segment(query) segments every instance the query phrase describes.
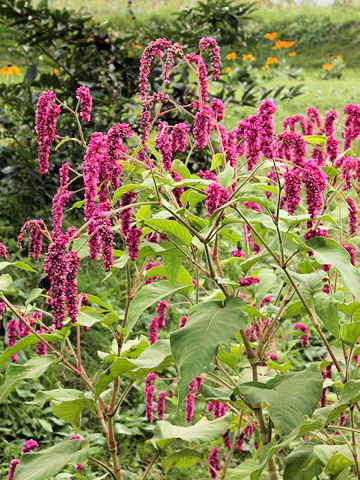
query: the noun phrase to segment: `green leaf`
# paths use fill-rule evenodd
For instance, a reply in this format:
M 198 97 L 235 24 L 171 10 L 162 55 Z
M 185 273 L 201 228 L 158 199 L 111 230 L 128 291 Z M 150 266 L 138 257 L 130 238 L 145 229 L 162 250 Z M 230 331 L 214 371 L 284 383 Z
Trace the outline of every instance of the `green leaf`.
M 130 305 L 126 327 L 129 335 L 140 316 L 145 310 L 154 304 L 173 294 L 188 294 L 189 288 L 193 288 L 193 285 L 171 287 L 169 282 L 160 280 L 144 286 L 138 292 L 135 296 Z
M 0 388 L 0 402 L 2 402 L 7 396 L 16 386 L 20 382 L 25 379 L 35 379 L 39 378 L 42 374 L 46 372 L 49 367 L 53 364 L 58 361 L 54 356 L 46 355 L 47 356 L 42 356 L 28 360 L 25 364 L 21 365 L 17 364 L 10 364 L 6 372 L 6 376 L 4 384 Z
M 340 331 L 340 336 L 342 340 L 346 343 L 350 345 L 354 345 L 356 343 L 360 336 L 360 321 L 356 322 L 347 324 L 341 326 Z
M 348 380 L 345 385 L 340 399 L 337 403 L 338 405 L 342 405 L 347 404 L 351 405 L 356 402 L 359 401 L 360 397 L 360 379 L 358 380 Z
M 0 356 L 0 368 L 5 364 L 7 360 L 11 358 L 12 355 L 27 347 L 35 344 L 40 342 L 37 336 L 33 334 L 29 334 L 29 335 L 25 337 L 20 340 L 13 346 L 4 351 Z M 42 338 L 48 342 L 57 342 L 61 340 L 55 335 L 51 334 L 40 334 L 41 338 Z
M 324 146 L 326 144 L 327 136 L 325 135 L 309 135 L 303 137 L 305 141 L 318 145 Z
M 89 303 L 95 303 L 104 308 L 113 312 L 114 312 L 114 310 L 111 306 L 111 305 L 102 300 L 101 298 L 95 295 L 89 294 L 87 294 Z
M 37 66 L 34 64 L 30 64 L 26 71 L 25 78 L 24 76 L 24 81 L 30 86 L 33 84 L 37 76 L 38 72 Z
M 174 287 L 176 282 L 177 276 L 178 276 L 181 264 L 181 258 L 177 256 L 164 256 L 163 258 L 165 274 L 171 287 Z
M 244 394 L 244 402 L 252 404 L 259 404 L 262 402 L 267 402 L 269 414 L 278 432 L 283 435 L 287 435 L 300 425 L 307 416 L 310 417 L 317 406 L 322 393 L 323 381 L 319 368 L 308 368 L 306 370 L 276 377 L 270 380 L 266 384 L 250 385 L 244 384 L 238 386 L 234 391 L 234 395 L 238 392 Z
M 177 365 L 180 371 L 181 379 L 179 383 L 179 403 L 181 404 L 185 396 L 188 384 L 199 374 L 205 371 L 216 356 L 219 344 L 225 341 L 241 329 L 247 327 L 248 319 L 242 308 L 247 304 L 242 298 L 228 297 L 224 305 L 218 301 L 203 302 L 195 306 L 190 316 L 186 326 L 172 333 L 170 337 L 171 345 L 171 349 Z
M 103 320 L 103 315 L 98 312 L 91 311 L 87 312 L 85 312 L 81 310 L 80 309 L 77 315 L 77 324 L 82 326 L 89 327 L 93 326 L 94 324 L 99 323 Z
M 125 193 L 130 191 L 141 190 L 151 190 L 150 186 L 138 184 L 128 184 L 120 187 L 115 191 L 112 202 L 112 205 L 115 205 L 119 198 Z
M 135 379 L 152 372 L 160 370 L 172 364 L 173 362 L 173 358 L 170 349 L 170 345 L 168 340 L 159 340 L 147 348 L 138 358 L 134 359 L 122 357 L 117 358 L 110 367 L 110 376 L 114 377 L 125 374 L 131 378 Z
M 175 452 L 169 456 L 162 460 L 162 465 L 164 469 L 166 474 L 172 467 L 181 468 L 189 468 L 198 462 L 202 460 L 202 456 L 200 452 L 190 449 L 186 449 Z
M 351 451 L 347 445 L 316 445 L 314 448 L 314 454 L 325 467 L 325 471 L 331 475 L 335 475 L 345 468 L 354 464 L 353 457 Z
M 90 454 L 89 447 L 84 441 L 78 440 L 67 440 L 41 451 L 36 451 L 23 455 L 20 463 L 17 467 L 15 473 L 15 480 L 48 480 L 55 475 L 63 470 L 63 468 L 67 463 L 76 464 L 81 463 L 87 459 Z
M 223 154 L 219 153 L 218 153 L 213 156 L 211 165 L 210 169 L 211 171 L 213 170 L 224 163 L 224 158 Z
M 57 402 L 66 402 L 84 398 L 84 392 L 74 389 L 66 389 L 60 388 L 62 389 L 58 389 L 43 391 L 37 391 L 33 400 L 29 402 L 25 402 L 28 404 L 42 406 L 47 402 L 53 400 Z
M 228 188 L 233 183 L 234 173 L 233 167 L 228 163 L 227 163 L 224 170 L 218 176 L 218 181 L 221 186 L 225 188 Z
M 30 303 L 41 295 L 42 291 L 42 289 L 40 288 L 36 288 L 31 291 L 31 292 L 25 303 L 25 306 L 29 305 Z
M 4 274 L 0 276 L 0 292 L 2 291 L 6 291 L 8 288 L 12 283 L 12 281 L 13 281 L 11 276 L 7 274 Z
M 315 310 L 318 316 L 323 323 L 326 329 L 331 333 L 337 338 L 339 338 L 339 318 L 338 314 L 337 305 L 332 296 L 322 292 L 314 295 L 314 302 Z
M 181 195 L 180 199 L 182 203 L 186 206 L 187 202 L 191 208 L 195 206 L 198 203 L 202 201 L 206 198 L 206 196 L 196 191 L 188 190 L 187 190 Z
M 24 262 L 20 261 L 14 262 L 8 262 L 4 261 L 6 262 L 0 262 L 0 271 L 4 269 L 9 266 L 14 266 L 18 268 L 23 270 L 32 272 L 36 272 L 36 270 L 34 269 L 29 265 Z
M 243 461 L 240 465 L 233 469 L 229 469 L 227 472 L 226 476 L 226 480 L 249 480 L 250 476 L 251 473 L 255 470 L 258 465 L 256 461 L 254 459 L 248 458 L 247 459 Z
M 192 236 L 186 228 L 178 222 L 176 221 L 165 219 L 147 219 L 144 223 L 151 228 L 169 233 L 176 236 L 178 238 L 186 245 L 191 245 L 192 241 Z
M 161 450 L 177 439 L 180 439 L 187 442 L 202 442 L 209 443 L 218 438 L 225 433 L 229 426 L 231 414 L 228 414 L 213 421 L 209 421 L 205 418 L 201 420 L 193 426 L 183 427 L 177 426 L 165 421 L 161 421 L 156 425 L 153 438 L 151 440 L 152 443 L 157 445 Z
M 172 164 L 172 171 L 174 171 L 180 174 L 182 178 L 183 179 L 187 179 L 191 178 L 191 174 L 189 170 L 185 165 L 185 164 L 178 159 L 175 159 Z
M 319 462 L 313 462 L 314 456 L 314 446 L 310 445 L 301 445 L 293 451 L 286 457 L 285 462 L 284 480 L 310 480 L 315 479 L 316 475 L 320 474 L 323 470 Z
M 329 238 L 321 237 L 316 237 L 307 241 L 306 244 L 313 249 L 315 260 L 322 264 L 330 264 L 336 267 L 342 276 L 346 286 L 355 297 L 360 301 L 360 271 L 352 265 L 350 261 L 350 254 L 339 244 L 336 241 Z
M 77 434 L 80 428 L 81 421 L 81 417 L 83 409 L 87 407 L 91 408 L 92 404 L 92 400 L 83 398 L 75 400 L 58 403 L 53 401 L 50 402 L 53 414 L 59 418 L 72 425 L 75 434 Z

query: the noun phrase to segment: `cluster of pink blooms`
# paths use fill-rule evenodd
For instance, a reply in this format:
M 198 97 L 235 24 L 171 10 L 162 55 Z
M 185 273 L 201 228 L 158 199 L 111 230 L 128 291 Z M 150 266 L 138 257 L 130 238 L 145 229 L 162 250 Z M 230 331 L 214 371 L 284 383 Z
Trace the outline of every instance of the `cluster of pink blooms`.
M 242 250 L 234 249 L 231 253 L 233 257 L 244 258 L 246 258 L 246 255 L 244 251 Z
M 32 452 L 35 448 L 39 447 L 39 445 L 35 440 L 31 439 L 26 441 L 25 442 L 21 451 L 22 454 L 26 454 Z M 17 466 L 21 461 L 20 459 L 15 459 L 10 462 L 8 477 L 9 480 L 14 480 L 15 470 Z
M 348 206 L 349 218 L 349 235 L 351 235 L 355 234 L 357 230 L 358 216 L 358 209 L 356 205 L 354 200 L 350 197 L 347 197 L 346 200 Z
M 295 329 L 302 332 L 304 334 L 302 335 L 301 336 L 301 345 L 303 346 L 307 346 L 309 343 L 309 330 L 307 326 L 305 324 L 301 323 L 296 323 L 294 326 Z
M 113 254 L 114 234 L 111 228 L 112 225 L 110 219 L 108 218 L 107 211 L 111 208 L 110 204 L 106 202 L 98 206 L 93 213 L 88 227 L 89 241 L 88 240 L 89 248 L 89 255 L 91 259 L 96 259 L 99 251 L 101 253 L 105 271 L 110 271 L 113 264 Z
M 292 215 L 295 211 L 300 203 L 301 199 L 301 182 L 300 175 L 301 171 L 297 168 L 291 169 L 287 168 L 283 175 L 284 181 L 284 189 L 286 200 L 286 205 L 288 212 Z
M 287 131 L 294 132 L 296 131 L 296 124 L 299 124 L 303 135 L 306 135 L 306 130 L 307 126 L 306 125 L 306 121 L 304 116 L 300 114 L 296 114 L 298 115 L 291 116 L 286 118 L 283 123 L 283 131 Z
M 243 446 L 245 442 L 247 437 L 249 437 L 249 441 L 251 439 L 253 435 L 255 430 L 254 425 L 255 422 L 253 422 L 248 425 L 245 428 L 241 433 L 238 439 L 238 441 L 236 447 L 238 452 L 240 452 L 243 450 Z M 255 448 L 257 448 L 257 444 L 255 440 L 254 445 L 255 443 Z
M 7 249 L 4 244 L 0 242 L 0 257 L 6 259 L 8 254 L 8 253 Z
M 302 172 L 303 182 L 305 186 L 307 204 L 308 206 L 308 211 L 312 219 L 314 219 L 321 213 L 321 209 L 323 202 L 322 192 L 326 189 L 326 174 L 314 161 L 310 160 L 306 162 Z
M 41 226 L 42 224 L 42 220 L 31 220 L 26 222 L 21 229 L 17 240 L 18 240 L 17 246 L 20 250 L 22 247 L 22 242 L 27 231 L 30 230 L 28 250 L 29 250 L 29 256 L 33 258 L 38 261 L 40 257 L 42 249 L 42 244 L 43 234 Z
M 180 322 L 178 328 L 182 328 L 186 325 L 188 320 L 187 316 L 182 316 L 180 320 Z
M 153 422 L 153 407 L 154 399 L 155 387 L 153 383 L 155 379 L 159 378 L 156 373 L 151 373 L 146 376 L 145 381 L 145 388 L 144 390 L 146 402 L 146 417 L 148 422 L 151 423 Z M 158 421 L 163 420 L 165 412 L 165 406 L 166 392 L 163 391 L 159 393 L 157 400 L 157 409 Z
M 159 329 L 163 329 L 165 327 L 166 313 L 166 309 L 167 309 L 169 305 L 167 301 L 160 301 L 156 308 L 157 314 L 157 316 L 153 317 L 149 325 L 149 341 L 150 345 L 156 342 L 158 338 L 158 331 Z
M 39 143 L 38 155 L 39 171 L 42 174 L 47 174 L 49 167 L 49 158 L 50 148 L 56 136 L 56 127 L 57 119 L 61 112 L 60 106 L 55 103 L 56 97 L 55 93 L 51 91 L 44 91 L 39 98 L 36 108 L 36 120 L 35 118 L 36 131 Z
M 195 405 L 196 393 L 201 393 L 200 386 L 203 382 L 203 378 L 202 375 L 200 375 L 194 379 L 188 386 L 188 394 L 186 398 L 185 411 L 185 419 L 187 423 L 191 422 L 194 416 L 194 409 Z
M 168 135 L 169 127 L 167 122 L 163 121 L 159 123 L 158 128 L 159 134 L 156 135 L 155 141 L 156 147 L 157 147 L 162 160 L 162 166 L 165 171 L 171 171 L 172 167 L 172 160 L 173 156 L 172 145 L 169 134 Z
M 207 210 L 209 216 L 216 210 L 228 202 L 231 194 L 229 190 L 224 188 L 219 183 L 214 182 L 207 187 L 206 194 L 205 206 Z
M 356 252 L 353 246 L 350 245 L 343 242 L 341 244 L 345 249 L 349 253 L 351 262 L 352 265 L 355 266 L 357 265 Z
M 248 287 L 252 285 L 256 284 L 260 282 L 260 279 L 252 276 L 248 277 L 244 277 L 238 282 L 240 286 L 244 287 Z
M 221 466 L 218 454 L 218 450 L 215 446 L 210 452 L 208 458 L 208 465 L 209 463 L 208 471 L 209 469 L 210 478 L 214 479 L 218 478 L 218 476 L 217 472 L 221 470 Z
M 78 309 L 76 301 L 77 295 L 77 271 L 80 260 L 80 258 L 76 252 L 70 252 L 66 253 L 69 238 L 69 234 L 64 234 L 60 233 L 49 246 L 48 251 L 45 257 L 44 268 L 44 272 L 50 283 L 50 288 L 46 291 L 49 296 L 48 302 L 51 307 L 53 322 L 56 329 L 61 329 L 67 313 L 72 322 L 76 322 L 76 316 Z
M 30 331 L 24 323 L 19 319 L 10 319 L 7 324 L 7 334 L 8 346 L 10 347 L 14 346 L 17 342 L 19 338 L 23 338 L 30 334 Z M 24 318 L 33 329 L 37 323 L 41 323 L 41 318 L 42 316 L 40 312 L 34 312 L 33 314 L 25 317 Z M 36 344 L 36 351 L 38 356 L 46 355 L 47 351 L 46 345 L 41 342 Z M 38 333 L 47 333 L 45 328 L 42 324 L 38 330 Z M 12 362 L 16 362 L 18 358 L 17 353 L 14 353 L 11 358 Z
M 82 119 L 85 123 L 89 122 L 91 118 L 90 113 L 92 109 L 92 99 L 89 88 L 85 86 L 82 86 L 77 88 L 76 93 L 76 97 L 80 103 L 81 106 L 80 113 Z
M 199 49 L 201 53 L 208 48 L 212 64 L 211 62 L 214 81 L 219 79 L 221 59 L 220 56 L 220 49 L 215 39 L 211 37 L 203 37 L 199 42 Z

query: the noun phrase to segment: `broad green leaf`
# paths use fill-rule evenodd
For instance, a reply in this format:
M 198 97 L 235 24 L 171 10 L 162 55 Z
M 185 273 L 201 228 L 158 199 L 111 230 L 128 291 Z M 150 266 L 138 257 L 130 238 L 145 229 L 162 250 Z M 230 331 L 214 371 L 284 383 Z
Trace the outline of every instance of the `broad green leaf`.
M 191 208 L 195 206 L 198 203 L 202 201 L 206 198 L 206 196 L 196 191 L 191 190 L 187 190 L 181 195 L 180 199 L 182 203 L 186 206 L 187 202 Z
M 317 475 L 321 473 L 323 469 L 319 463 L 320 462 L 314 462 L 314 445 L 300 445 L 287 456 L 285 460 L 284 480 L 310 480 L 314 479 Z
M 95 303 L 104 308 L 109 310 L 113 312 L 115 310 L 111 307 L 112 306 L 101 299 L 97 296 L 89 294 L 87 294 L 89 303 Z
M 39 378 L 42 374 L 46 372 L 49 367 L 53 364 L 59 360 L 53 356 L 48 355 L 44 356 L 40 356 L 29 360 L 24 364 L 22 365 L 16 364 L 10 364 L 6 372 L 6 376 L 4 384 L 0 386 L 0 402 L 4 400 L 11 391 L 15 388 L 17 384 L 23 380 L 28 379 L 35 379 Z
M 193 285 L 185 286 L 177 286 L 173 287 L 166 281 L 161 280 L 156 282 L 146 285 L 139 290 L 132 301 L 129 309 L 126 327 L 129 335 L 140 316 L 145 310 L 156 303 L 173 294 L 187 294 L 193 287 Z
M 171 287 L 175 287 L 177 277 L 180 269 L 181 264 L 181 260 L 180 257 L 176 256 L 164 256 L 163 258 L 165 274 Z
M 88 256 L 89 254 L 89 247 L 87 242 L 88 236 L 88 234 L 84 233 L 86 234 L 82 234 L 79 238 L 74 239 L 72 243 L 72 251 L 78 251 L 78 256 L 82 259 Z
M 120 187 L 115 191 L 112 202 L 112 205 L 115 205 L 119 198 L 125 193 L 130 191 L 141 190 L 151 190 L 150 186 L 138 184 L 128 184 Z
M 351 451 L 347 445 L 316 445 L 314 448 L 314 454 L 325 467 L 325 471 L 331 475 L 335 475 L 345 468 L 349 466 L 354 464 L 353 457 Z
M 202 384 L 200 388 L 203 396 L 206 401 L 216 401 L 225 403 L 231 401 L 230 398 L 232 392 L 231 389 L 226 388 L 222 387 L 216 388 L 218 387 L 212 387 L 208 385 Z
M 188 230 L 182 225 L 178 222 L 173 220 L 163 219 L 155 219 L 151 219 L 145 220 L 144 224 L 151 228 L 174 235 L 178 238 L 186 245 L 191 245 L 192 241 L 192 236 Z
M 10 265 L 12 265 L 18 268 L 23 270 L 32 272 L 36 272 L 36 270 L 29 265 L 24 262 L 20 261 L 16 261 L 18 262 L 14 262 Z
M 210 169 L 211 171 L 218 167 L 224 163 L 224 158 L 223 154 L 219 153 L 218 153 L 213 156 Z
M 250 476 L 251 473 L 256 469 L 258 465 L 256 461 L 255 460 L 251 458 L 247 458 L 247 459 L 243 461 L 240 465 L 233 469 L 229 469 L 227 472 L 226 476 L 226 480 L 249 480 Z
M 191 178 L 191 174 L 189 170 L 185 165 L 185 164 L 178 159 L 175 159 L 172 164 L 172 171 L 174 171 L 180 174 L 182 178 L 183 179 L 187 179 Z
M 40 342 L 37 336 L 33 334 L 29 334 L 29 335 L 25 337 L 20 340 L 13 346 L 4 351 L 0 356 L 0 368 L 5 364 L 7 360 L 11 358 L 12 355 L 27 347 L 35 344 Z M 42 338 L 48 342 L 57 342 L 61 340 L 55 335 L 51 334 L 41 334 L 41 338 Z
M 75 400 L 80 399 L 84 399 L 84 392 L 74 389 L 66 389 L 61 388 L 57 389 L 44 391 L 37 391 L 33 400 L 29 402 L 25 402 L 28 404 L 42 406 L 47 402 L 53 400 L 57 402 L 66 402 Z
M 203 302 L 194 307 L 188 321 L 186 326 L 172 333 L 170 337 L 172 352 L 180 372 L 181 379 L 179 383 L 179 403 L 181 405 L 186 393 L 187 386 L 197 375 L 205 371 L 214 359 L 217 353 L 219 344 L 227 340 L 239 330 L 246 328 L 248 321 L 247 315 L 243 312 L 243 308 L 246 304 L 242 298 L 229 297 L 225 301 L 225 305 L 218 301 Z
M 349 323 L 341 326 L 340 331 L 340 336 L 342 340 L 346 343 L 350 345 L 354 345 L 358 340 L 360 337 L 360 320 L 359 322 Z
M 315 310 L 318 316 L 323 323 L 326 329 L 331 333 L 337 338 L 339 338 L 339 318 L 338 314 L 337 305 L 332 296 L 322 292 L 314 295 L 314 302 Z
M 48 480 L 60 472 L 67 463 L 76 464 L 81 463 L 87 459 L 90 454 L 89 447 L 84 441 L 78 440 L 67 440 L 41 451 L 36 451 L 23 455 L 20 463 L 15 470 L 15 480 Z
M 320 370 L 316 368 L 308 368 L 306 370 L 276 377 L 270 380 L 265 384 L 259 384 L 255 386 L 243 384 L 238 386 L 234 393 L 239 392 L 244 394 L 244 399 L 246 403 L 255 404 L 266 402 L 270 417 L 279 433 L 283 435 L 288 435 L 304 421 L 306 417 L 310 417 L 317 406 L 322 393 L 323 381 Z
M 326 144 L 327 136 L 325 135 L 309 135 L 303 137 L 305 141 L 318 145 L 324 146 Z
M 190 449 L 186 449 L 175 452 L 169 456 L 162 460 L 162 465 L 164 470 L 166 474 L 172 467 L 181 468 L 189 468 L 195 464 L 203 459 L 203 457 L 200 452 Z
M 234 173 L 233 167 L 228 163 L 227 163 L 224 170 L 218 175 L 218 181 L 221 186 L 225 188 L 228 188 L 233 183 Z
M 350 404 L 350 405 L 360 400 L 360 379 L 358 380 L 348 380 L 346 383 L 342 392 L 340 400 L 336 403 L 339 405 Z
M 50 402 L 53 414 L 59 418 L 72 425 L 74 430 L 74 433 L 77 434 L 79 430 L 81 422 L 81 416 L 83 409 L 87 407 L 91 408 L 93 402 L 89 399 L 82 398 L 84 399 L 80 399 L 58 403 L 53 401 Z
M 177 439 L 180 439 L 187 442 L 200 442 L 209 443 L 218 438 L 225 433 L 229 426 L 231 414 L 228 414 L 213 421 L 209 421 L 205 418 L 201 419 L 199 422 L 192 426 L 184 427 L 174 425 L 166 421 L 161 421 L 156 425 L 153 438 L 151 440 L 152 443 L 157 445 L 161 450 Z
M 101 313 L 92 311 L 85 312 L 80 309 L 77 315 L 77 324 L 82 326 L 89 327 L 93 326 L 96 323 L 102 322 L 103 316 Z
M 43 290 L 40 288 L 36 288 L 31 291 L 31 292 L 25 303 L 25 306 L 29 305 L 31 302 L 40 296 Z
M 292 277 L 297 281 L 303 286 L 311 291 L 319 290 L 323 286 L 322 279 L 327 274 L 322 270 L 311 273 L 298 273 L 293 271 L 289 271 Z
M 117 358 L 110 367 L 110 376 L 114 377 L 125 374 L 131 378 L 138 378 L 148 373 L 160 370 L 172 364 L 173 360 L 170 349 L 169 340 L 159 340 L 147 348 L 138 358 L 134 359 L 122 357 Z
M 336 241 L 329 238 L 321 237 L 316 237 L 307 241 L 306 244 L 313 249 L 315 260 L 322 264 L 330 264 L 336 267 L 343 278 L 345 285 L 356 298 L 360 302 L 360 271 L 350 263 L 350 254 L 339 244 Z
M 4 274 L 0 276 L 0 292 L 2 291 L 6 291 L 8 288 L 12 283 L 12 277 L 8 274 Z

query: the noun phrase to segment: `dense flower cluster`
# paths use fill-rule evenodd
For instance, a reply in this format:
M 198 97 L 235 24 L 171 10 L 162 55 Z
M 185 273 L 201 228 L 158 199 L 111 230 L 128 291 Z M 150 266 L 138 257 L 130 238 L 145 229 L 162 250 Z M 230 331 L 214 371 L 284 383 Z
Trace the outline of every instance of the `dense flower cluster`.
M 300 331 L 304 334 L 302 335 L 301 336 L 301 345 L 303 346 L 307 346 L 309 342 L 309 330 L 307 326 L 305 324 L 301 323 L 296 323 L 294 326 L 295 329 Z
M 348 206 L 349 218 L 349 235 L 351 235 L 355 234 L 357 230 L 358 218 L 358 209 L 354 201 L 351 197 L 347 197 L 346 200 Z
M 28 250 L 29 250 L 29 255 L 35 260 L 39 260 L 41 255 L 43 234 L 41 226 L 43 222 L 40 220 L 33 220 L 25 222 L 21 229 L 18 237 L 18 241 L 17 245 L 20 250 L 22 247 L 22 242 L 27 231 L 30 230 Z
M 214 81 L 219 79 L 221 59 L 220 56 L 220 49 L 215 39 L 211 37 L 203 37 L 199 42 L 199 47 L 200 53 L 209 48 L 209 52 L 212 63 L 211 62 Z
M 0 242 L 0 257 L 6 259 L 8 254 L 8 253 L 7 249 L 4 244 Z
M 89 88 L 85 86 L 82 86 L 76 89 L 76 97 L 80 103 L 81 107 L 80 112 L 81 117 L 84 122 L 89 122 L 91 118 L 90 113 L 92 109 L 92 99 Z
M 49 167 L 49 158 L 50 148 L 56 136 L 56 127 L 57 119 L 60 114 L 61 110 L 59 105 L 55 103 L 56 97 L 55 93 L 51 91 L 44 91 L 39 98 L 36 108 L 36 120 L 35 118 L 36 131 L 39 143 L 38 155 L 39 171 L 42 174 L 47 174 Z
M 210 478 L 215 479 L 218 477 L 217 472 L 221 471 L 221 467 L 219 458 L 218 454 L 218 450 L 215 446 L 211 451 L 208 457 L 208 461 L 209 465 L 208 469 L 210 474 Z
M 155 386 L 153 385 L 153 381 L 158 378 L 158 375 L 154 373 L 151 373 L 146 376 L 145 381 L 145 391 L 144 389 L 146 404 L 146 417 L 148 422 L 151 423 L 153 422 L 153 404 L 154 400 Z
M 164 392 L 160 392 L 157 399 L 157 411 L 158 419 L 159 421 L 163 420 L 165 412 L 165 406 L 166 392 L 162 391 Z
M 260 282 L 260 279 L 252 276 L 248 277 L 245 277 L 243 278 L 238 282 L 240 286 L 245 287 L 247 287 L 256 284 Z
M 209 216 L 216 210 L 229 201 L 230 197 L 230 191 L 226 189 L 219 184 L 215 182 L 207 187 L 206 193 L 206 197 L 205 206 L 207 210 Z
M 302 174 L 302 179 L 305 186 L 306 194 L 306 199 L 310 216 L 314 219 L 320 214 L 323 202 L 322 192 L 326 189 L 326 175 L 324 171 L 312 160 L 308 160 L 305 164 Z

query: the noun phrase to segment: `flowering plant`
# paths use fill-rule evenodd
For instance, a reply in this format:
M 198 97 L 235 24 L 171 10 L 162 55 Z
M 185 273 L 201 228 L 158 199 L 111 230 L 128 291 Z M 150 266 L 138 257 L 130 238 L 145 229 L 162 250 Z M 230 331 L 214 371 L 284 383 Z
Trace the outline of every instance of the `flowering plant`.
M 109 478 L 126 479 L 127 468 L 121 461 L 121 436 L 115 434 L 115 421 L 135 385 L 142 384 L 146 405 L 144 415 L 150 424 L 156 423 L 151 441 L 156 453 L 139 475 L 145 480 L 160 458 L 165 472 L 174 467 L 203 462 L 202 473 L 207 469 L 209 478 L 291 479 L 298 478 L 360 478 L 357 448 L 357 424 L 360 381 L 358 377 L 360 274 L 356 264 L 358 209 L 356 204 L 360 167 L 356 154 L 360 128 L 360 107 L 351 104 L 344 107 L 345 121 L 342 126 L 337 112 L 330 110 L 323 120 L 315 107 L 285 120 L 282 133 L 274 133 L 275 104 L 270 100 L 262 101 L 257 113 L 241 121 L 231 132 L 224 128 L 225 107 L 220 98 L 208 99 L 208 62 L 214 79 L 220 77 L 220 50 L 215 39 L 206 36 L 199 41 L 199 53 L 184 53 L 182 46 L 159 37 L 143 51 L 139 81 L 141 113 L 137 132 L 127 124 L 114 124 L 107 133 L 95 132 L 86 140 L 81 123 L 91 121 L 92 100 L 88 87 L 78 87 L 76 108 L 63 103 L 53 91 L 45 91 L 38 100 L 36 119 L 40 173 L 47 174 L 51 145 L 60 139 L 55 125 L 60 114 L 71 113 L 80 136 L 60 140 L 59 145 L 72 140 L 84 147 L 82 170 L 73 169 L 69 161 L 61 165 L 58 191 L 53 199 L 51 227 L 43 220 L 28 220 L 18 236 L 20 249 L 29 232 L 29 255 L 44 262 L 44 275 L 23 306 L 12 302 L 12 276 L 0 275 L 1 313 L 7 317 L 8 348 L 0 357 L 0 366 L 11 360 L 0 388 L 0 401 L 22 380 L 41 377 L 52 364 L 78 379 L 78 387 L 38 391 L 33 401 L 42 406 L 49 401 L 54 414 L 72 425 L 75 435 L 44 450 L 34 438 L 26 441 L 20 459 L 11 459 L 9 480 L 43 480 L 57 476 L 67 464 L 74 465 L 73 477 L 91 476 L 91 469 L 101 469 Z M 90 292 L 78 292 L 77 275 L 85 256 L 95 261 L 101 256 L 106 276 L 122 275 L 126 283 L 122 311 Z M 188 67 L 197 78 L 198 98 L 188 105 L 178 105 L 165 91 L 177 71 Z M 99 328 L 107 335 L 108 345 L 100 344 L 98 374 L 91 378 L 84 363 L 81 348 L 89 328 Z M 91 423 L 83 422 L 81 414 L 88 409 L 103 430 L 108 456 L 99 457 L 91 440 Z M 64 229 L 64 212 L 75 192 L 83 192 L 83 221 Z M 150 92 L 148 78 L 152 61 L 159 61 L 162 69 L 162 89 Z M 38 356 L 17 364 L 17 353 L 35 344 Z M 195 151 L 208 162 L 208 170 L 192 171 L 191 161 Z M 183 422 L 172 407 L 174 386 L 178 387 L 177 404 Z M 194 447 L 172 451 L 179 440 Z M 4 262 L 1 268 L 24 267 L 23 263 Z M 7 246 L 0 244 L 0 256 L 7 258 Z M 48 245 L 44 260 L 41 251 L 44 238 Z
M 343 78 L 343 71 L 346 67 L 345 63 L 342 56 L 340 55 L 336 55 L 338 56 L 331 56 L 330 58 L 330 62 L 332 63 L 326 63 L 322 65 L 321 78 L 325 79 L 325 80 L 333 78 L 337 78 L 339 79 Z

